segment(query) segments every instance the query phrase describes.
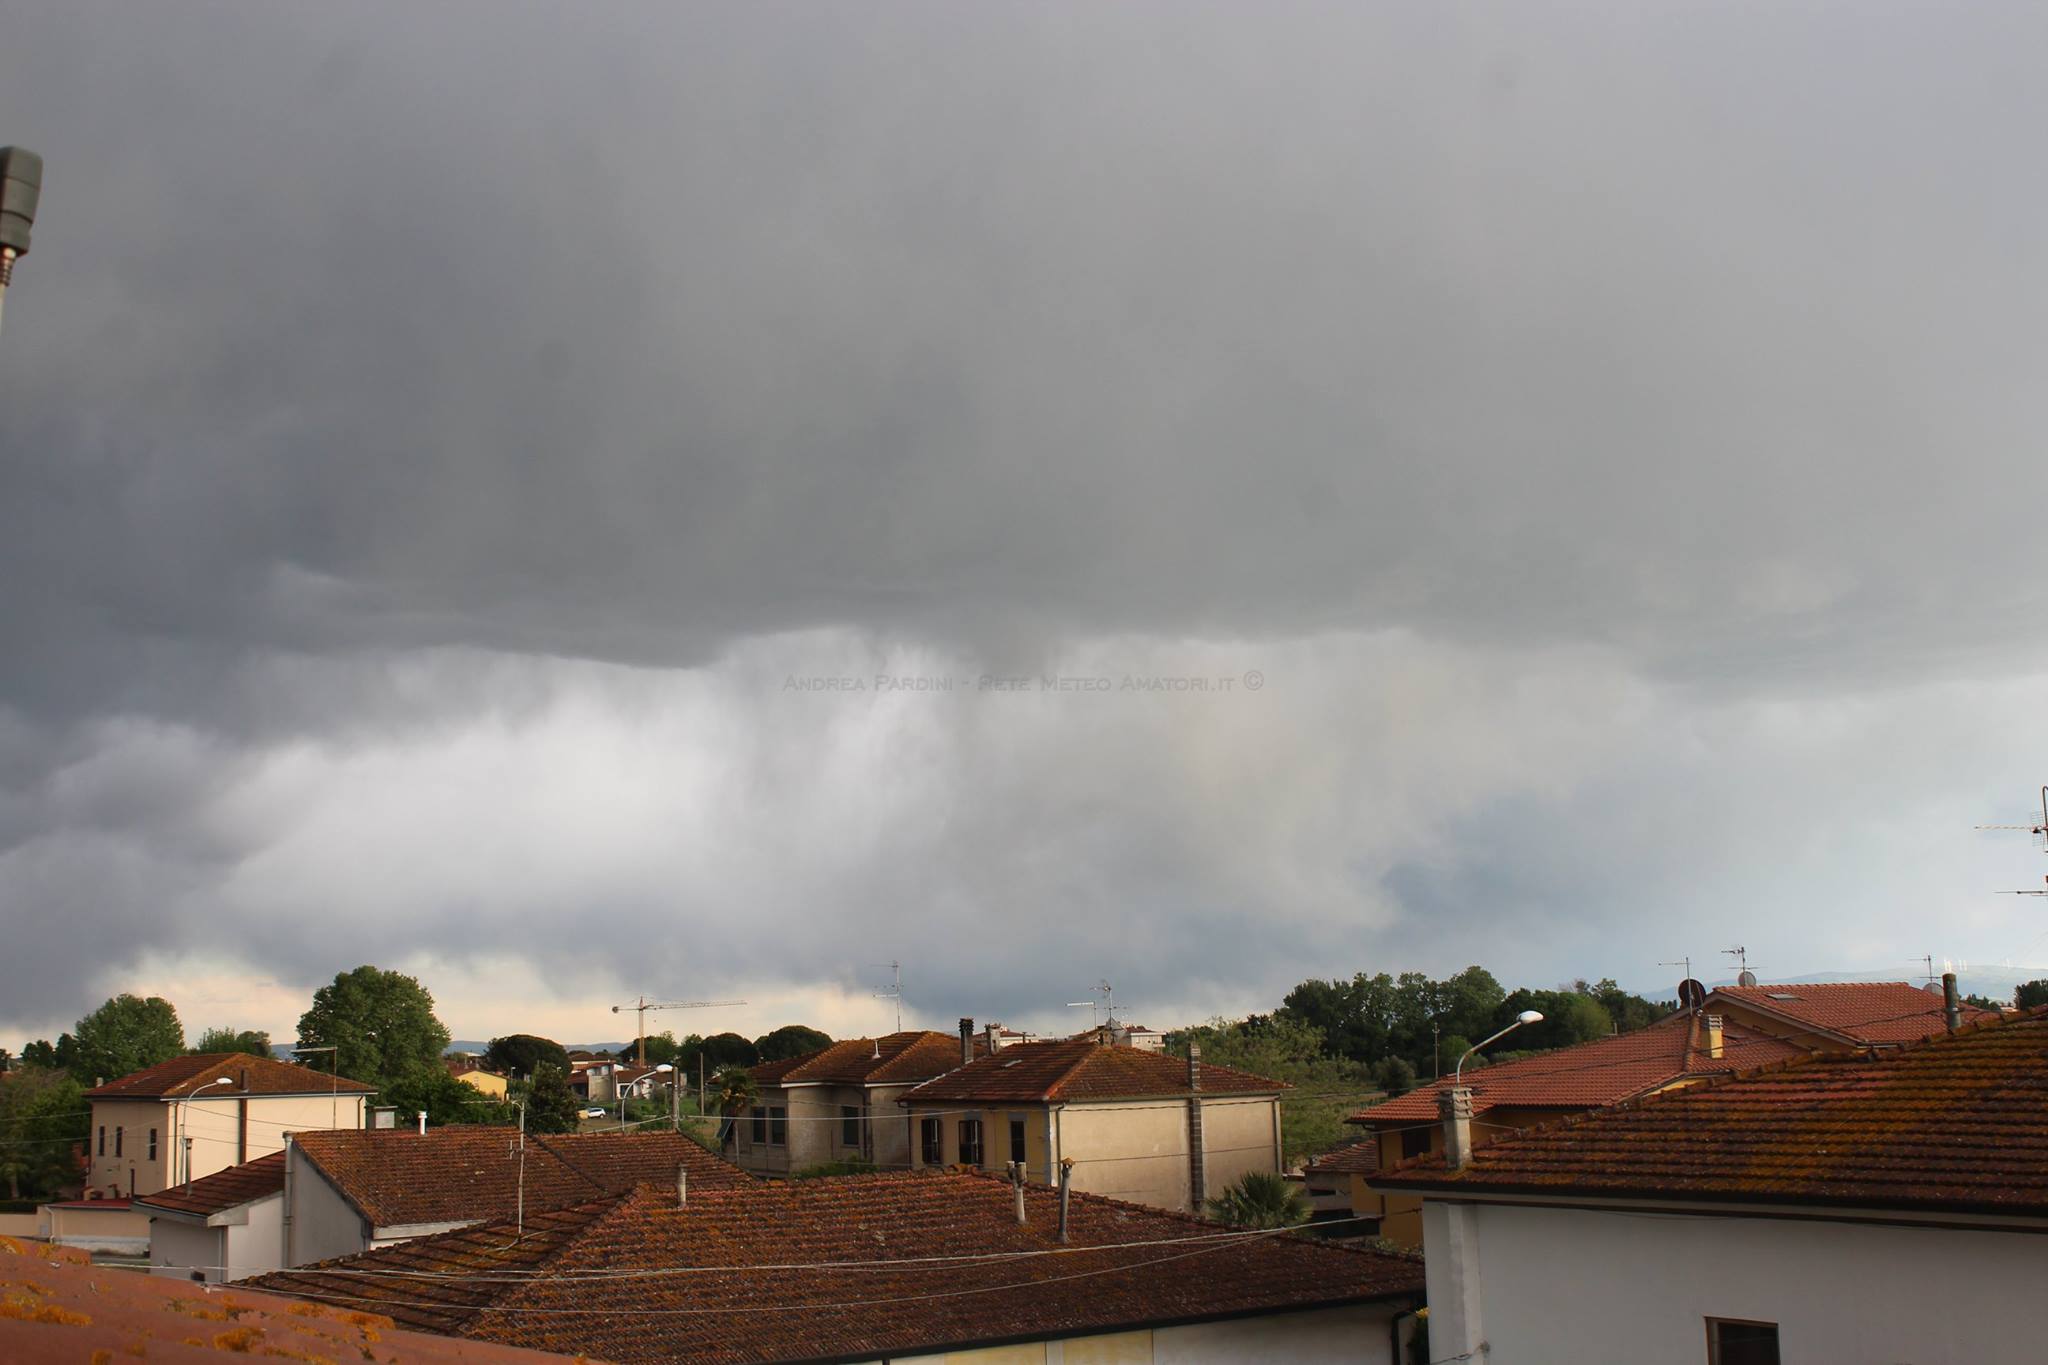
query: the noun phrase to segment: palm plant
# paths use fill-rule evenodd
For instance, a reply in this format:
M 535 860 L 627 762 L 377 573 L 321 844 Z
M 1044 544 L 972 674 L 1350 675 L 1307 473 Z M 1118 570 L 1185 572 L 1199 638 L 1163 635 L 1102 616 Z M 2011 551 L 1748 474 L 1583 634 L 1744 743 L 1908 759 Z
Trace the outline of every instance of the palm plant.
M 1220 1195 L 1207 1201 L 1209 1215 L 1218 1221 L 1245 1228 L 1274 1229 L 1297 1226 L 1309 1218 L 1310 1210 L 1300 1188 L 1277 1173 L 1254 1171 L 1247 1174 Z

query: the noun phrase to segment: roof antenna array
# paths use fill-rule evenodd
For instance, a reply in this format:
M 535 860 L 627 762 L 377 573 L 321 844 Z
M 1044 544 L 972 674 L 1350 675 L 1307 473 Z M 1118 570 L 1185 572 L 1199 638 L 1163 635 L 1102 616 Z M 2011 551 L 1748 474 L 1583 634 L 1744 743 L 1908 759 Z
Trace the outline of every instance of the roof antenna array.
M 1746 956 L 1746 947 L 1739 945 L 1730 949 L 1722 950 L 1723 955 L 1728 955 L 1737 959 L 1738 969 L 1736 984 L 1740 987 L 1751 987 L 1757 985 L 1757 976 L 1747 967 Z
M 2039 822 L 2025 825 L 2012 824 L 1980 825 L 1974 828 L 1981 830 L 2023 830 L 2043 839 L 2043 851 L 2048 851 L 2048 784 L 2041 788 L 2042 815 Z M 2000 893 L 2021 895 L 2048 896 L 2048 885 L 2041 889 L 2020 890 Z M 2044 883 L 2048 883 L 2048 877 L 2044 877 Z
M 1092 995 L 1101 996 L 1100 1001 L 1093 999 L 1087 1001 L 1067 1002 L 1067 1008 L 1087 1007 L 1091 1009 L 1091 1030 L 1106 1024 L 1112 1026 L 1116 1023 L 1113 1007 L 1113 987 L 1105 978 L 1089 989 Z
M 874 992 L 875 998 L 891 1000 L 895 1006 L 895 1031 L 900 1033 L 902 1029 L 901 1005 L 903 996 L 900 963 L 892 960 L 890 964 L 874 964 L 888 966 L 892 972 L 892 983 L 888 988 Z

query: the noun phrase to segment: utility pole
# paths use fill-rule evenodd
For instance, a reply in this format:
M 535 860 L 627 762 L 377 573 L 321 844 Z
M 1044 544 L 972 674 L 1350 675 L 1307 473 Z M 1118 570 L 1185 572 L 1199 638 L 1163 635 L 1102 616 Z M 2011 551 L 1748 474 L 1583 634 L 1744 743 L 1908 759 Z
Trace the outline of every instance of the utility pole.
M 0 305 L 4 305 L 5 290 L 10 283 L 15 259 L 28 254 L 32 228 L 37 211 L 43 174 L 43 161 L 39 155 L 21 147 L 0 147 Z

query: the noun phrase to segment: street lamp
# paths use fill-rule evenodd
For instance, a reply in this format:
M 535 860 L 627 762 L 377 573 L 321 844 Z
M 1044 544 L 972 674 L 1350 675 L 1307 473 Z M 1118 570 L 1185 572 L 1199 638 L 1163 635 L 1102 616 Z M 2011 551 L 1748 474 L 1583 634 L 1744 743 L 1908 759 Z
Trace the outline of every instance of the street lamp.
M 620 1090 L 618 1095 L 620 1110 L 620 1126 L 621 1132 L 628 1127 L 628 1099 L 630 1090 L 638 1086 L 646 1073 L 641 1077 L 637 1077 L 624 1089 Z M 674 1066 L 668 1063 L 660 1063 L 651 1068 L 651 1073 L 674 1073 Z M 673 1094 L 673 1083 L 670 1088 Z
M 192 1179 L 191 1145 L 192 1139 L 189 1133 L 189 1106 L 192 1101 L 200 1097 L 200 1093 L 213 1087 L 234 1084 L 233 1077 L 219 1077 L 196 1088 L 193 1093 L 185 1097 L 181 1110 L 182 1121 L 177 1139 L 183 1160 L 184 1180 L 170 1182 L 189 1184 Z
M 9 146 L 0 148 L 0 304 L 4 304 L 5 289 L 10 282 L 15 259 L 28 253 L 32 228 L 38 207 L 43 171 L 42 157 L 24 148 Z
M 1487 1038 L 1467 1049 L 1461 1056 L 1454 1072 L 1454 1087 L 1461 1085 L 1463 1064 L 1468 1059 L 1482 1048 L 1504 1036 L 1515 1029 L 1524 1025 L 1540 1022 L 1544 1019 L 1544 1014 L 1534 1010 L 1527 1010 L 1520 1013 L 1514 1022 Z

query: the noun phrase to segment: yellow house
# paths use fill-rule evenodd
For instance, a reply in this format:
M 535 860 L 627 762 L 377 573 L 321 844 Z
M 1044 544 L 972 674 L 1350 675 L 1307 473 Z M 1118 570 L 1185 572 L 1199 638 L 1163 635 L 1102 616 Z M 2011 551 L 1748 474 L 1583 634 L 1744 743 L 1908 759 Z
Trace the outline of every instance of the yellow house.
M 896 1101 L 913 1087 L 958 1067 L 990 1043 L 966 1033 L 960 1041 L 937 1031 L 905 1031 L 878 1038 L 848 1039 L 797 1057 L 764 1063 L 749 1069 L 757 1094 L 729 1126 L 727 1150 L 736 1164 L 755 1175 L 782 1176 L 832 1161 L 863 1161 L 885 1169 L 911 1166 L 912 1122 Z
M 900 1099 L 912 1121 L 912 1164 L 921 1167 L 968 1166 L 998 1172 L 1019 1161 L 1032 1182 L 1056 1184 L 1062 1165 L 1071 1161 L 1073 1189 L 1174 1211 L 1199 1213 L 1205 1202 L 1252 1171 L 1279 1172 L 1282 1158 L 1279 1095 L 1285 1083 L 1162 1053 L 1106 1043 L 1086 1034 L 1081 1039 L 1012 1045 L 918 1086 Z
M 444 1058 L 444 1065 L 451 1076 L 495 1100 L 506 1100 L 508 1093 L 508 1078 L 484 1068 L 482 1064 L 472 1058 Z

